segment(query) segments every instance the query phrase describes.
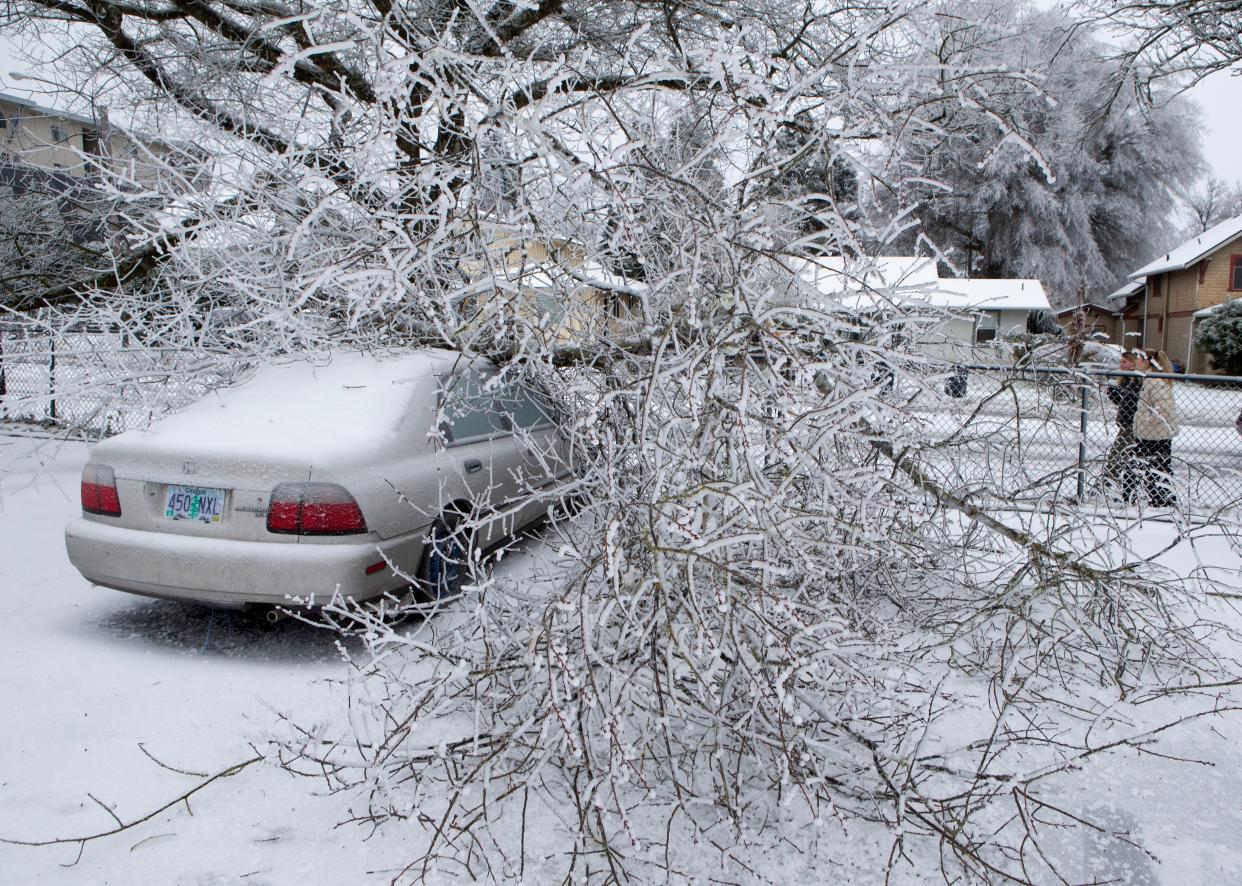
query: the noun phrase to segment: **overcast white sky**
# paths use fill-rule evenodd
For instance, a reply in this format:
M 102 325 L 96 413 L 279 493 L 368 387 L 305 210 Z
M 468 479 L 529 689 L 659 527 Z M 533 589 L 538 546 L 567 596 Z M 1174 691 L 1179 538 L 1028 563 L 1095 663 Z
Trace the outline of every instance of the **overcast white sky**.
M 1215 174 L 1230 180 L 1242 181 L 1242 94 L 1242 68 L 1235 67 L 1235 74 L 1225 71 L 1219 72 L 1207 78 L 1187 92 L 1203 107 L 1205 124 L 1211 129 L 1204 141 L 1206 157 Z
M 1204 121 L 1208 129 L 1204 139 L 1205 155 L 1213 174 L 1231 181 L 1242 181 L 1242 112 L 1242 68 L 1235 67 L 1239 76 L 1231 76 L 1229 72 L 1220 72 L 1206 79 L 1187 92 L 1202 108 Z M 26 74 L 55 76 L 31 66 L 22 56 L 20 48 L 0 32 L 0 91 L 24 96 L 44 104 L 56 104 L 31 93 L 39 88 L 37 83 L 16 79 L 13 74 Z

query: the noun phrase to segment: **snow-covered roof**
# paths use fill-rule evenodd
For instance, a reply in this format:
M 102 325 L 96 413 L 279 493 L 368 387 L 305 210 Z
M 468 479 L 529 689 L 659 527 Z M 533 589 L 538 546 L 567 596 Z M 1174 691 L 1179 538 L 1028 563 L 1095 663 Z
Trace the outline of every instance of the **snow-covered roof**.
M 1239 299 L 1231 299 L 1226 302 L 1208 307 L 1194 312 L 1193 318 L 1200 319 L 1210 316 L 1224 305 L 1229 303 L 1232 301 L 1236 301 Z
M 39 115 L 78 123 L 94 129 L 99 127 L 99 120 L 73 112 L 60 110 L 41 105 L 31 100 L 9 93 L 0 93 L 0 102 L 12 104 L 32 111 Z M 151 145 L 164 145 L 172 148 L 191 149 L 196 148 L 196 143 L 189 140 L 168 138 L 118 125 L 112 121 L 112 128 L 132 139 Z
M 1108 301 L 1116 301 L 1123 300 L 1141 291 L 1145 284 L 1145 276 L 1134 279 L 1112 292 L 1106 297 Z
M 1199 235 L 1187 241 L 1163 256 L 1146 265 L 1129 275 L 1132 280 L 1149 275 L 1184 269 L 1189 267 L 1208 254 L 1242 236 L 1242 214 L 1220 223 Z
M 1109 306 L 1096 303 L 1086 303 L 1080 306 L 1072 306 L 1055 311 L 1057 317 L 1062 317 L 1074 314 L 1081 310 L 1086 310 L 1093 309 L 1101 313 L 1105 313 L 1115 316 L 1119 316 L 1119 312 Z
M 0 102 L 12 104 L 34 111 L 40 115 L 53 117 L 96 127 L 97 122 L 91 118 L 76 113 L 52 109 L 41 105 L 31 100 L 8 93 L 0 93 Z
M 868 259 L 847 260 L 841 257 L 786 257 L 781 263 L 795 273 L 801 285 L 815 294 L 834 296 L 844 307 L 868 309 L 896 304 L 962 311 L 983 310 L 1023 310 L 1050 309 L 1050 303 L 1040 281 L 1035 279 L 943 279 L 939 277 L 935 260 L 923 257 L 895 256 L 881 256 Z
M 948 279 L 939 281 L 939 291 L 932 294 L 931 304 L 949 308 L 999 310 L 1025 310 L 1050 309 L 1050 303 L 1040 281 L 1036 279 L 1020 279 L 973 278 L 969 279 Z

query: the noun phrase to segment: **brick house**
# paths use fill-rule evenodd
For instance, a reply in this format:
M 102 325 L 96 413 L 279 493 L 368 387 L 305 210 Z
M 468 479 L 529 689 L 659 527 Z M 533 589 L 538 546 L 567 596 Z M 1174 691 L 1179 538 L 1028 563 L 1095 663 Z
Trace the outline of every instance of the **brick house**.
M 1224 221 L 1132 273 L 1129 279 L 1144 282 L 1143 289 L 1128 299 L 1123 313 L 1126 331 L 1137 331 L 1144 347 L 1164 350 L 1175 360 L 1182 363 L 1188 373 L 1214 372 L 1209 358 L 1192 347 L 1196 324 L 1202 319 L 1204 310 L 1242 296 L 1242 215 Z

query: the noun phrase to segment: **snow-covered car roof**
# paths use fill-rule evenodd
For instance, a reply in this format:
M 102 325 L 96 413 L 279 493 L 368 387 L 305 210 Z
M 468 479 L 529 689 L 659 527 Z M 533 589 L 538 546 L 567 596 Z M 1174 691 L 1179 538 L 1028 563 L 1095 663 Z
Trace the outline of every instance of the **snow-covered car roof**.
M 426 350 L 398 355 L 333 353 L 263 365 L 247 380 L 233 387 L 215 390 L 179 412 L 153 423 L 148 430 L 127 432 L 100 444 L 101 452 L 114 448 L 135 448 L 153 455 L 192 453 L 196 457 L 228 459 L 263 459 L 330 464 L 353 460 L 384 449 L 398 434 L 419 380 L 466 364 L 465 358 L 455 352 Z

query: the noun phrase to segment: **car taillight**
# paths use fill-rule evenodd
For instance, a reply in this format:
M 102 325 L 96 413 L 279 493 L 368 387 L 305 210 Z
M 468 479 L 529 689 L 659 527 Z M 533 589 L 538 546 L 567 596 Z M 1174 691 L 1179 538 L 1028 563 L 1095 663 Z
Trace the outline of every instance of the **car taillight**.
M 267 515 L 267 530 L 273 533 L 307 535 L 343 535 L 367 532 L 366 522 L 356 501 L 348 491 L 337 484 L 317 482 L 279 484 L 272 492 Z
M 106 465 L 89 463 L 84 467 L 81 483 L 81 497 L 83 512 L 90 514 L 117 517 L 122 515 L 113 469 Z

